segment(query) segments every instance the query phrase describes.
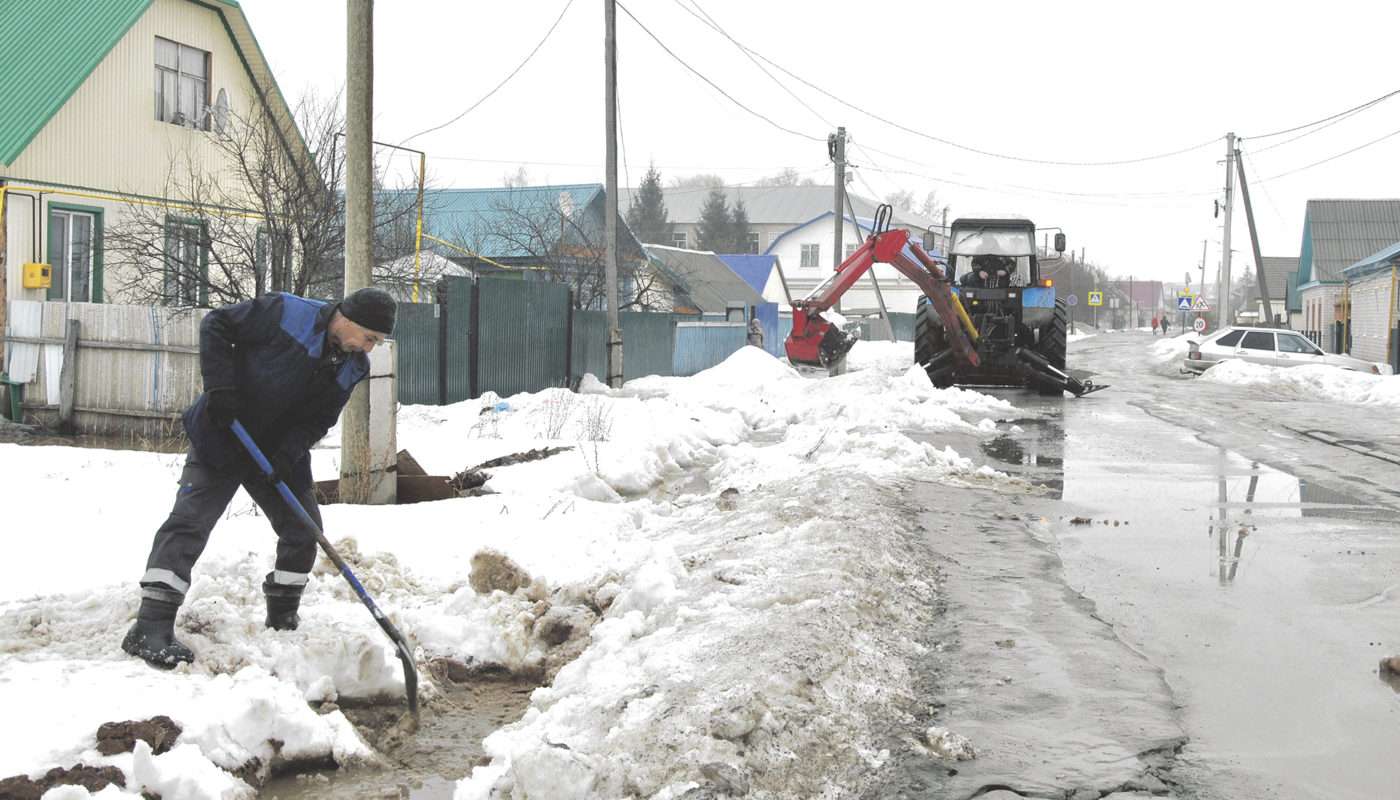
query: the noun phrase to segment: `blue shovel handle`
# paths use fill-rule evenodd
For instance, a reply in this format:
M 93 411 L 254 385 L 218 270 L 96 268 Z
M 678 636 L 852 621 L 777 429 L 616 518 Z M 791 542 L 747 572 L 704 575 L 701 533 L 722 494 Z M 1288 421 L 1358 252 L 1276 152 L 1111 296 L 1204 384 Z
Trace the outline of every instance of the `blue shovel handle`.
M 361 583 L 325 536 L 323 531 L 291 491 L 284 481 L 277 480 L 275 486 L 284 501 L 314 533 L 316 540 L 396 647 L 404 672 L 408 703 L 415 722 L 419 716 L 417 678 L 413 655 L 402 635 L 374 602 Z M 231 425 L 231 429 L 258 466 L 270 478 L 275 477 L 275 470 L 240 421 L 235 419 Z

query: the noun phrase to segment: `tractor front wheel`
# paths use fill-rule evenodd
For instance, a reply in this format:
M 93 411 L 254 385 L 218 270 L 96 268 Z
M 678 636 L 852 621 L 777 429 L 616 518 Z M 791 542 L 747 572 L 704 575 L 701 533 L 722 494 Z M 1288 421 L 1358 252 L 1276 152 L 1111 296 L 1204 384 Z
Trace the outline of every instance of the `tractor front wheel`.
M 954 359 L 942 323 L 927 297 L 921 297 L 917 305 L 915 321 L 915 361 L 926 369 L 931 381 L 936 388 L 948 388 L 954 384 Z
M 1042 331 L 1036 350 L 1049 364 L 1062 372 L 1065 372 L 1067 345 L 1067 307 L 1065 301 L 1057 298 L 1053 317 L 1051 321 Z M 1043 381 L 1038 381 L 1038 392 L 1043 395 L 1061 395 L 1065 389 L 1057 384 Z

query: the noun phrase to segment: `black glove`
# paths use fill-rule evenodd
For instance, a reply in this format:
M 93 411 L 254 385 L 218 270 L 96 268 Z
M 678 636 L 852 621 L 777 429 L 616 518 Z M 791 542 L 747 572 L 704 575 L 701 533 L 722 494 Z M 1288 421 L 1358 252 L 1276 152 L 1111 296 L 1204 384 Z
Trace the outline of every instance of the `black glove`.
M 279 450 L 271 453 L 268 459 L 273 471 L 268 480 L 273 484 L 281 482 L 286 482 L 290 479 L 293 469 L 300 459 Z
M 236 391 L 232 388 L 208 390 L 207 411 L 212 422 L 221 427 L 229 427 L 237 416 L 237 398 Z

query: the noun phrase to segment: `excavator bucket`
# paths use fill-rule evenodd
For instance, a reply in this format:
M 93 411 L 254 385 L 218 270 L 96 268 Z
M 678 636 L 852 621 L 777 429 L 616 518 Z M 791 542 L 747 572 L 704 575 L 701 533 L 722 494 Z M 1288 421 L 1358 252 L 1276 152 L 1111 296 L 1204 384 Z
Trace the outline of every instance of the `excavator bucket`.
M 785 343 L 785 349 L 790 362 L 797 365 L 828 369 L 839 363 L 856 343 L 857 338 L 854 334 L 846 332 L 819 316 L 809 316 L 803 309 L 797 309 L 794 314 L 794 330 Z

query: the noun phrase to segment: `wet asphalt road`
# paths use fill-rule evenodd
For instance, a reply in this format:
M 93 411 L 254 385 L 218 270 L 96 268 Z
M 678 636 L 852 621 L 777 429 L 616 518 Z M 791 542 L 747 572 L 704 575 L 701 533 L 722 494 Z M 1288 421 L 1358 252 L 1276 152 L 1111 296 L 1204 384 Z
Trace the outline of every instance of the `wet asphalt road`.
M 926 487 L 918 495 L 930 547 L 945 560 L 945 611 L 930 666 L 942 706 L 936 723 L 970 738 L 980 757 L 916 775 L 926 797 L 1195 797 L 1240 800 L 1358 800 L 1400 796 L 1400 759 L 1395 756 L 1400 694 L 1377 673 L 1380 658 L 1400 653 L 1400 426 L 1392 412 L 1273 397 L 1193 380 L 1146 358 L 1150 334 L 1119 332 L 1072 343 L 1069 366 L 1113 388 L 1079 399 L 1042 398 L 1023 391 L 994 391 L 1028 412 L 989 438 L 952 443 L 958 451 L 1049 488 L 1045 495 L 1003 495 Z

